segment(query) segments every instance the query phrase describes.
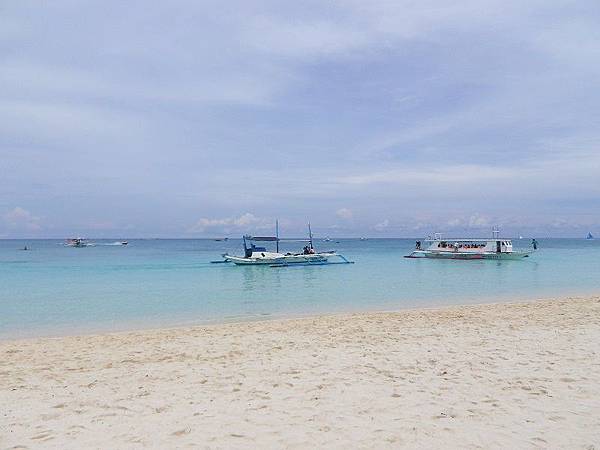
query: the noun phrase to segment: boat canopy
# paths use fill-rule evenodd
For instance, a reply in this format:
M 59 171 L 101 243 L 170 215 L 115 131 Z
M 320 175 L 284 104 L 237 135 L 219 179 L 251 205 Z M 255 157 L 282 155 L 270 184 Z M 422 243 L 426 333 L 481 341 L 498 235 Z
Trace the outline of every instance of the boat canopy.
M 463 239 L 465 238 L 459 239 L 450 238 L 438 239 L 439 238 L 431 239 L 425 239 L 425 242 L 439 242 L 437 241 L 444 242 L 484 242 L 507 241 L 512 241 L 512 238 L 503 238 L 497 237 L 499 238 L 479 238 Z
M 309 242 L 312 240 L 308 239 L 301 239 L 285 238 L 281 238 L 266 236 L 245 236 L 246 241 L 267 242 Z

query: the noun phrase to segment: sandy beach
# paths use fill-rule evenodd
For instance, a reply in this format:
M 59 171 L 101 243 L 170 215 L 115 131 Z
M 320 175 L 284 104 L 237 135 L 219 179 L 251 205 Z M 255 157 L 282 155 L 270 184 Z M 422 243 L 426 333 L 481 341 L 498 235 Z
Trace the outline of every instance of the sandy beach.
M 546 300 L 519 304 L 496 304 L 381 313 L 366 313 L 69 337 L 0 341 L 0 448 L 419 448 L 600 448 L 600 297 Z

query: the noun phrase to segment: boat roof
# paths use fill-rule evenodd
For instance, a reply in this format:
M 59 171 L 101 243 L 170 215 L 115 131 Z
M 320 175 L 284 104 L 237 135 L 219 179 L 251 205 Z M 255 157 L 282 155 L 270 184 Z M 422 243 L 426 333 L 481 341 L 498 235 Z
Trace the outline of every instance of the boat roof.
M 273 236 L 246 236 L 244 237 L 248 240 L 259 241 L 277 241 L 281 240 L 277 237 Z
M 512 238 L 502 238 L 504 237 L 491 238 L 436 238 L 435 239 L 429 238 L 424 240 L 427 242 L 465 242 L 484 241 L 488 242 L 489 241 L 512 241 Z
M 291 239 L 285 238 L 279 238 L 275 236 L 252 236 L 246 235 L 245 238 L 247 241 L 266 242 L 278 242 L 276 241 L 283 242 L 310 242 L 310 239 L 297 239 L 289 238 Z

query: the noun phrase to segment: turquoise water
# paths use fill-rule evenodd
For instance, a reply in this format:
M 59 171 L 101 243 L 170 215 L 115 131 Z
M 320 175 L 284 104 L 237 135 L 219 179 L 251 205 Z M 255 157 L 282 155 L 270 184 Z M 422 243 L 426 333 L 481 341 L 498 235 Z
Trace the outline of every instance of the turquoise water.
M 131 240 L 128 247 L 106 245 L 112 241 L 95 241 L 101 245 L 85 248 L 66 248 L 57 240 L 0 240 L 0 337 L 61 334 L 151 326 L 160 326 L 345 311 L 382 310 L 563 295 L 574 295 L 600 292 L 600 240 L 588 241 L 581 239 L 540 239 L 540 249 L 533 257 L 520 261 L 449 261 L 402 258 L 414 247 L 414 240 L 400 239 L 343 240 L 318 244 L 320 250 L 335 249 L 357 263 L 353 265 L 278 268 L 248 267 L 209 263 L 224 252 L 241 253 L 241 241 L 216 242 L 209 240 Z M 515 246 L 527 247 L 528 240 L 515 240 Z M 31 246 L 31 251 L 19 250 L 25 245 Z

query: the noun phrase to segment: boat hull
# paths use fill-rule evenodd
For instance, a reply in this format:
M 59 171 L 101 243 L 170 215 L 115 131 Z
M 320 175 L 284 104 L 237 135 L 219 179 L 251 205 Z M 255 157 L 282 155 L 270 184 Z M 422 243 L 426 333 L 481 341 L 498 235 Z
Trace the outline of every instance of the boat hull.
M 407 257 L 414 258 L 447 259 L 470 260 L 519 260 L 528 257 L 532 252 L 518 252 L 496 253 L 477 253 L 455 252 L 439 252 L 419 251 L 415 251 Z
M 333 255 L 327 254 L 314 254 L 310 255 L 288 255 L 281 257 L 274 258 L 264 257 L 253 257 L 247 258 L 235 256 L 225 256 L 224 258 L 226 262 L 231 262 L 237 265 L 264 265 L 268 266 L 276 264 L 279 265 L 304 264 L 317 263 L 322 263 L 327 262 L 329 257 Z

